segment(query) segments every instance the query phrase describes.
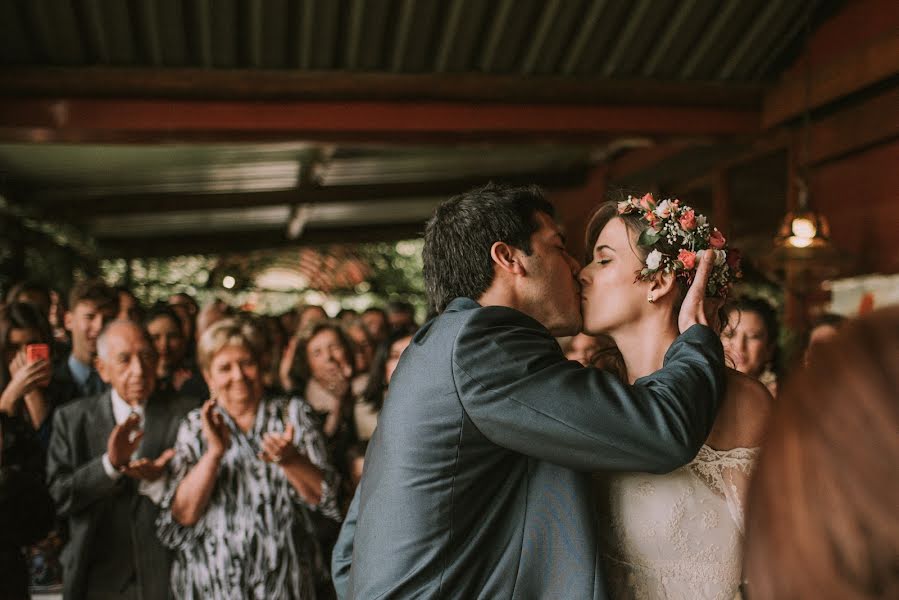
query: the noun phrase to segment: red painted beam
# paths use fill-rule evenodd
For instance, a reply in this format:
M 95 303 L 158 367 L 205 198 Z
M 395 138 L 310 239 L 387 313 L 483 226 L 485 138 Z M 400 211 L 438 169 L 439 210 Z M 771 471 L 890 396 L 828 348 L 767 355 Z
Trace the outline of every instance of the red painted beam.
M 93 136 L 107 140 L 110 134 L 131 134 L 140 137 L 201 133 L 212 133 L 225 139 L 231 136 L 270 134 L 277 136 L 291 135 L 315 138 L 335 135 L 363 140 L 394 135 L 459 135 L 480 136 L 527 135 L 555 137 L 620 134 L 653 134 L 730 135 L 758 132 L 760 125 L 759 113 L 754 110 L 699 108 L 676 106 L 643 107 L 607 106 L 531 105 L 460 103 L 344 102 L 284 102 L 97 99 L 1 99 L 0 104 L 0 138 L 29 139 L 36 141 L 73 138 L 88 142 Z

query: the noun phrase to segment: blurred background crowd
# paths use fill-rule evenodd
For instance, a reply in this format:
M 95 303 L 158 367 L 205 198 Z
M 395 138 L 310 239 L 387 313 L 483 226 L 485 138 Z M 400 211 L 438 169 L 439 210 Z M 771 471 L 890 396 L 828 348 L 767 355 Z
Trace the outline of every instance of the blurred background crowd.
M 66 294 L 32 281 L 11 286 L 0 308 L 0 420 L 2 431 L 2 598 L 64 590 L 67 598 L 103 590 L 115 597 L 165 597 L 170 584 L 178 597 L 217 596 L 231 590 L 265 589 L 279 597 L 333 597 L 328 568 L 340 522 L 362 474 L 366 445 L 375 427 L 395 367 L 419 326 L 414 305 L 392 301 L 359 311 L 345 308 L 331 315 L 319 305 L 303 304 L 274 316 L 247 311 L 218 298 L 200 306 L 190 294 L 175 293 L 146 307 L 126 286 L 113 287 L 99 279 L 83 279 Z M 802 350 L 790 364 L 796 397 L 809 398 L 809 386 L 828 387 L 829 398 L 848 385 L 840 371 L 861 372 L 858 361 L 870 361 L 870 389 L 860 386 L 863 397 L 834 398 L 834 404 L 867 403 L 873 414 L 843 419 L 847 438 L 803 442 L 803 452 L 838 452 L 828 444 L 860 444 L 859 462 L 874 450 L 896 458 L 895 439 L 879 438 L 870 418 L 895 425 L 897 334 L 895 310 L 883 309 L 848 329 L 856 335 L 835 345 L 848 320 L 835 314 L 820 314 L 804 334 Z M 763 382 L 778 400 L 787 374 L 779 354 L 780 318 L 771 303 L 745 296 L 724 305 L 721 338 L 729 365 Z M 613 340 L 583 334 L 558 340 L 567 357 L 586 365 L 620 371 L 621 361 Z M 866 521 L 850 502 L 839 510 L 857 527 L 896 520 Z M 812 413 L 774 417 L 781 429 L 814 420 Z M 825 393 L 819 406 L 786 404 L 775 413 L 825 410 Z M 762 459 L 762 473 L 806 466 Z M 764 478 L 755 493 L 759 506 L 771 501 Z M 870 490 L 867 510 L 879 506 L 876 490 Z M 864 538 L 849 537 L 838 544 L 865 544 Z M 773 527 L 755 512 L 755 527 Z M 868 427 L 871 439 L 850 439 Z M 878 568 L 876 555 L 863 567 Z M 895 500 L 895 485 L 884 491 Z

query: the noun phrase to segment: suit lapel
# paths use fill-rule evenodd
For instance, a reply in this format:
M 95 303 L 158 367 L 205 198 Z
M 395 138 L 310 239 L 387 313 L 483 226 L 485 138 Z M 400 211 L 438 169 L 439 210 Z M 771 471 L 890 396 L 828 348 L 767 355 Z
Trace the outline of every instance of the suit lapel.
M 115 421 L 113 416 L 110 391 L 107 391 L 90 399 L 94 404 L 91 408 L 91 413 L 87 421 L 87 426 L 92 453 L 91 451 L 92 456 L 99 456 L 106 452 L 109 437 L 115 425 Z

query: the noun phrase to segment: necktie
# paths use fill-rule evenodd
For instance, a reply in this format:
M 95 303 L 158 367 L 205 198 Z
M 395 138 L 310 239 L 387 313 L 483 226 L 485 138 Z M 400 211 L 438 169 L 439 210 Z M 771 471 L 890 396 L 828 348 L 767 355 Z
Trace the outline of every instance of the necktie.
M 106 390 L 106 386 L 95 369 L 91 369 L 88 377 L 85 383 L 85 391 L 88 396 L 99 394 Z

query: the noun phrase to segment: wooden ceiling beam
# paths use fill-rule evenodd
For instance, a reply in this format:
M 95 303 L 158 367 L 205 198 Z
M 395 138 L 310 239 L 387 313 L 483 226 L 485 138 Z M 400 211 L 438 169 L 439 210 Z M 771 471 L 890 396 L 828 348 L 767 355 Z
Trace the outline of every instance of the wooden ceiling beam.
M 779 128 L 759 137 L 750 150 L 737 156 L 720 162 L 711 170 L 699 177 L 673 183 L 671 187 L 681 193 L 703 188 L 714 188 L 717 173 L 780 151 L 791 151 L 796 153 L 797 166 L 813 169 L 819 165 L 899 138 L 899 85 L 892 89 L 812 123 L 808 136 L 809 149 L 806 157 L 800 149 L 803 142 L 803 132 L 797 129 Z
M 140 258 L 203 254 L 242 253 L 253 250 L 326 245 L 334 244 L 396 241 L 421 237 L 424 227 L 424 222 L 384 225 L 372 225 L 336 228 L 312 228 L 305 230 L 299 239 L 287 240 L 283 229 L 248 232 L 229 232 L 227 236 L 222 233 L 120 238 L 96 238 L 101 255 L 106 258 Z
M 581 168 L 553 171 L 456 178 L 429 182 L 329 186 L 269 191 L 230 193 L 138 193 L 76 198 L 64 191 L 31 195 L 31 205 L 54 217 L 69 220 L 83 220 L 99 216 L 150 212 L 157 213 L 179 211 L 242 208 L 302 203 L 359 202 L 382 199 L 411 199 L 429 197 L 447 197 L 490 182 L 517 185 L 535 184 L 554 189 L 577 187 L 585 183 L 587 166 Z
M 155 68 L 62 67 L 6 67 L 0 71 L 0 97 L 122 98 L 216 100 L 381 101 L 400 102 L 456 102 L 518 104 L 577 104 L 654 105 L 661 101 L 670 106 L 758 109 L 767 86 L 758 83 L 670 82 L 644 80 L 611 80 L 593 77 L 521 76 L 474 73 L 436 73 L 414 74 L 316 71 Z
M 116 136 L 150 140 L 179 140 L 194 134 L 205 134 L 228 140 L 245 136 L 315 140 L 337 136 L 360 141 L 391 141 L 404 136 L 450 139 L 459 136 L 485 140 L 513 137 L 558 141 L 624 135 L 729 135 L 753 133 L 759 130 L 759 114 L 754 110 L 676 106 L 594 106 L 510 104 L 370 102 L 286 102 L 107 99 L 7 99 L 0 99 L 0 140 L 59 141 L 87 142 Z
M 693 146 L 703 143 L 708 144 L 712 142 L 706 140 L 693 142 L 679 141 L 630 150 L 610 163 L 608 177 L 611 182 L 617 182 L 626 180 L 636 175 L 650 170 L 655 166 L 667 159 L 677 155 Z
M 809 147 L 807 155 L 808 166 L 813 166 L 854 153 L 875 145 L 899 138 L 899 84 L 891 89 L 867 100 L 813 123 L 809 136 Z M 803 157 L 800 151 L 800 162 Z
M 770 91 L 765 96 L 762 117 L 762 128 L 768 129 L 800 116 L 806 110 L 816 109 L 888 80 L 899 80 L 899 31 L 873 40 L 865 46 L 844 54 L 830 63 L 814 68 L 809 74 L 799 69 L 792 77 Z

